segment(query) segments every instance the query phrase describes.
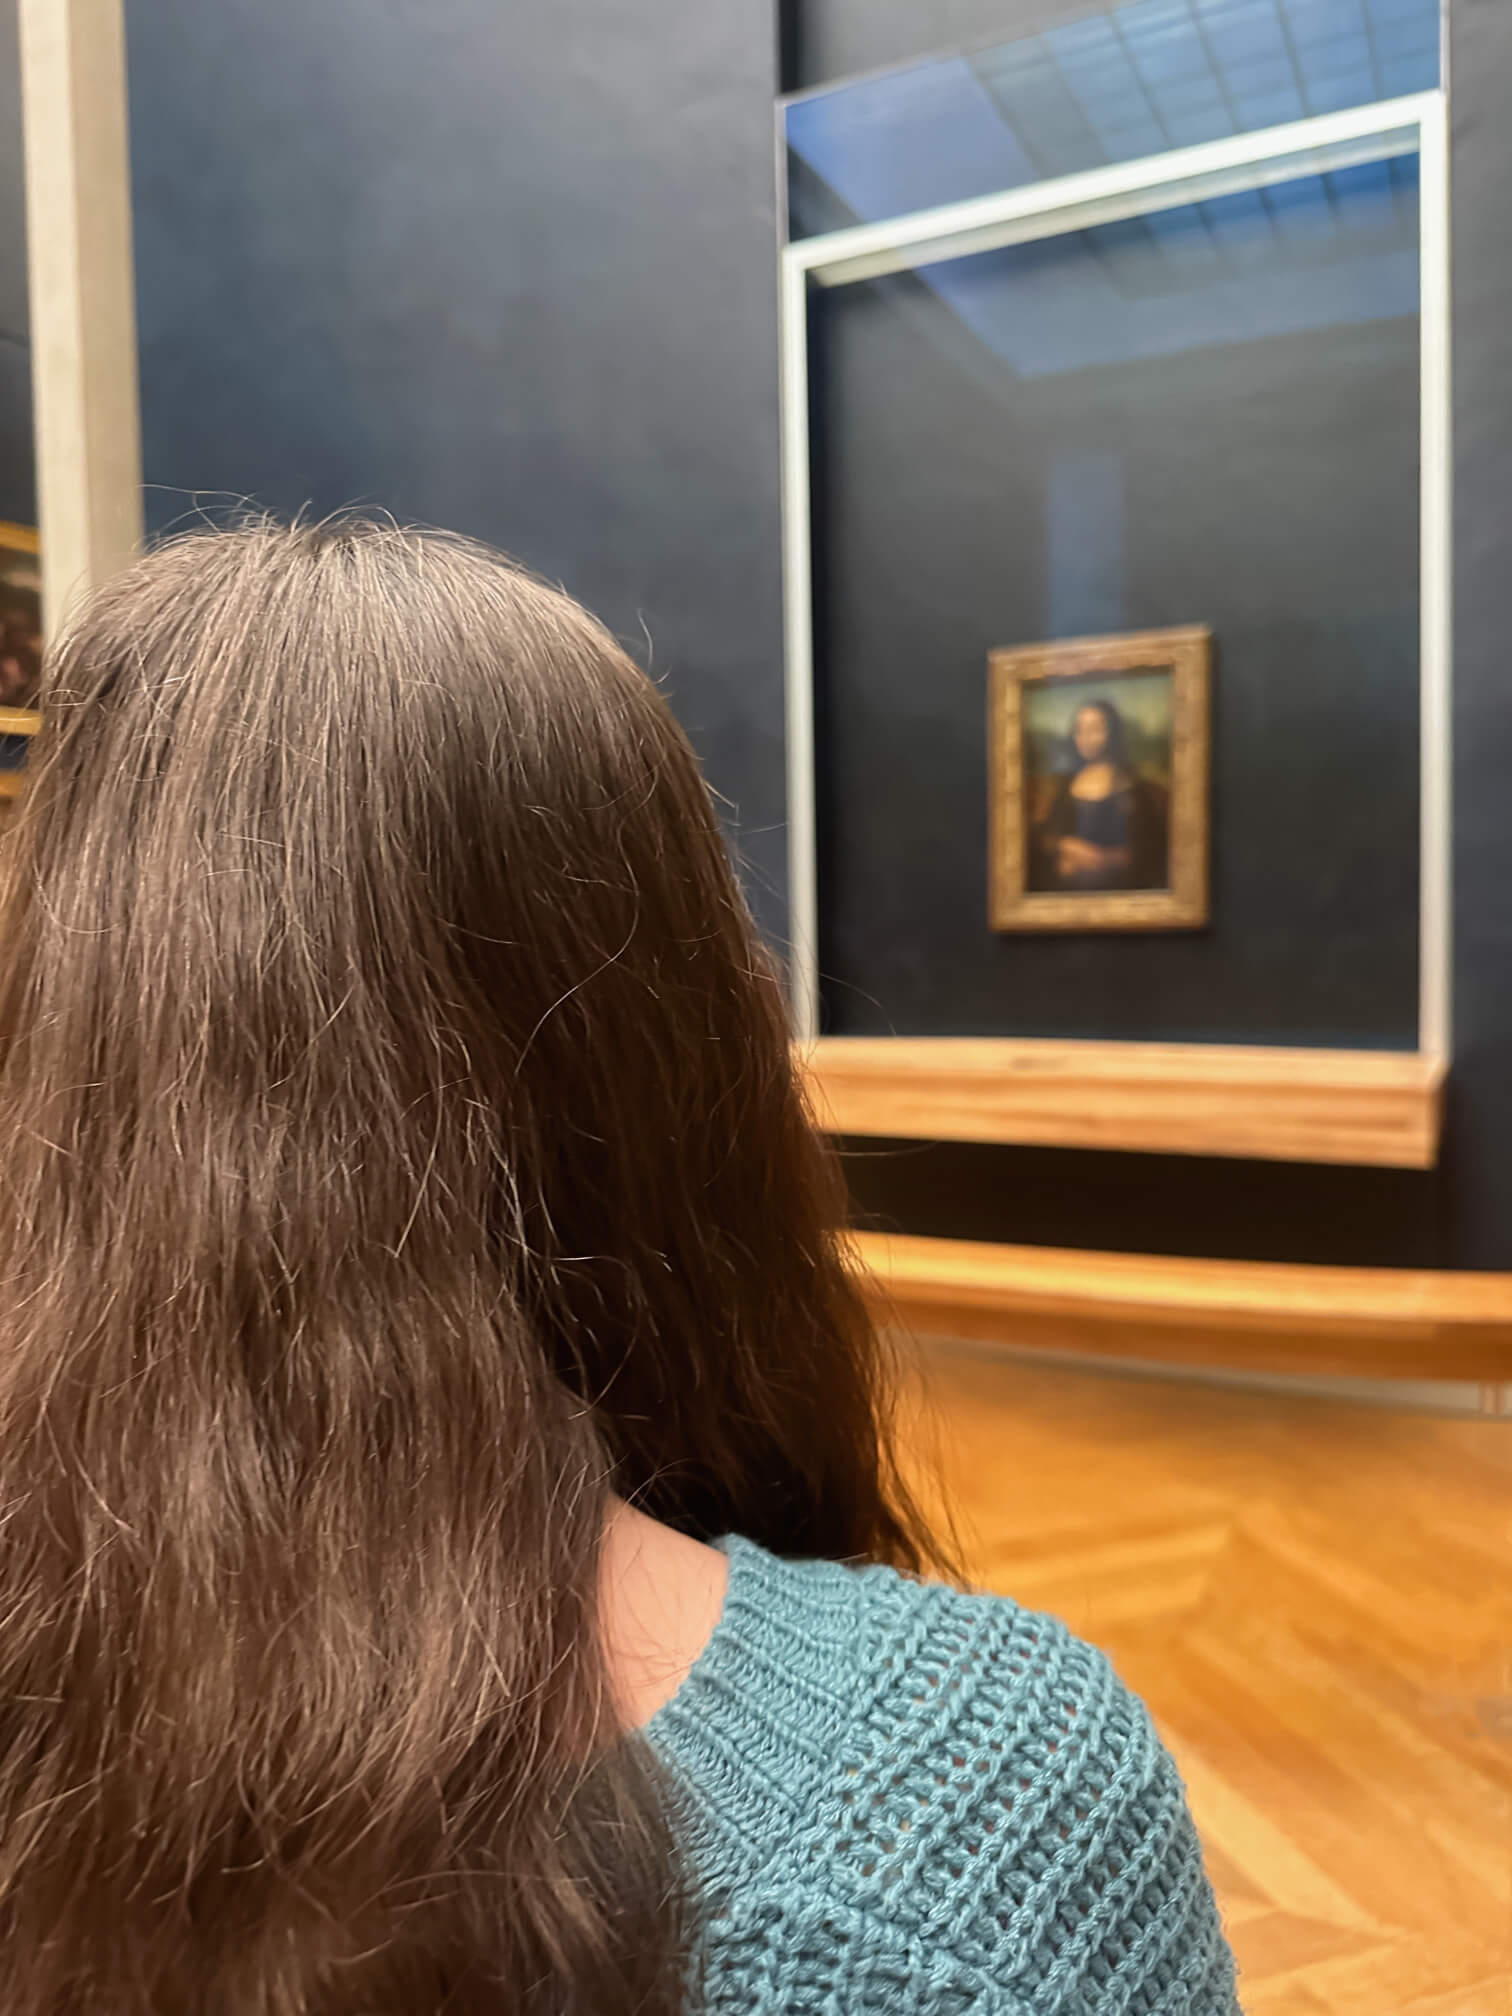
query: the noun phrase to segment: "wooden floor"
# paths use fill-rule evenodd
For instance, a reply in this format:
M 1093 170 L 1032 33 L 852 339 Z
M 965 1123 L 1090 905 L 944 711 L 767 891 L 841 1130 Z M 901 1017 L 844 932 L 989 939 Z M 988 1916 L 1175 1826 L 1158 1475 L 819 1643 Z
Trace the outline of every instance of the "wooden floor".
M 1034 1366 L 927 1346 L 934 1424 L 914 1445 L 935 1455 L 976 1582 L 1057 1614 L 1109 1652 L 1125 1679 L 1146 1698 L 1184 1773 L 1241 1972 L 1247 2016 L 1512 2016 L 1512 1422 L 1448 1420 L 1355 1405 Z

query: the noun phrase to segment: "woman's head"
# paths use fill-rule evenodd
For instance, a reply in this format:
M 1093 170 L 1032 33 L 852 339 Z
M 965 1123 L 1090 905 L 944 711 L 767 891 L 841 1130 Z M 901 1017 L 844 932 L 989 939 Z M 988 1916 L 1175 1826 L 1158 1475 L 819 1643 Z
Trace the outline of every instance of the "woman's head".
M 1077 707 L 1073 719 L 1071 739 L 1079 768 L 1095 763 L 1107 762 L 1120 769 L 1128 767 L 1127 733 L 1121 713 L 1113 703 L 1103 700 L 1084 702 Z
M 916 1560 L 915 1523 L 889 1472 L 870 1333 L 833 1242 L 842 1200 L 795 1088 L 778 985 L 741 904 L 693 755 L 653 687 L 573 602 L 465 541 L 362 524 L 195 535 L 155 552 L 89 602 L 55 653 L 31 792 L 7 845 L 0 1059 L 8 1189 L 0 1215 L 0 1470 L 10 1541 L 0 1560 L 2 1700 L 0 1758 L 0 1938 L 38 1956 L 16 2016 L 57 2010 L 108 1973 L 118 2010 L 420 2010 L 508 1985 L 517 2005 L 620 2007 L 672 1980 L 677 1936 L 656 1809 L 628 1751 L 599 1762 L 603 1676 L 591 1619 L 598 1538 L 611 1486 L 695 1534 L 736 1528 L 787 1550 Z M 88 1813 L 62 1793 L 89 1778 Z

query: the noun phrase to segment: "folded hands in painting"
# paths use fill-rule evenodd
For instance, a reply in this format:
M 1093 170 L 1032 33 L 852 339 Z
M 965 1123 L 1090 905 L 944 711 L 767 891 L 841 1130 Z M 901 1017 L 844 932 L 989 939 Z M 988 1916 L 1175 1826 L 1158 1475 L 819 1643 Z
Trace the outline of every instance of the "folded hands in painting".
M 1068 878 L 1080 875 L 1102 874 L 1127 870 L 1130 860 L 1129 847 L 1110 848 L 1097 845 L 1076 836 L 1061 836 L 1056 842 L 1058 871 L 1061 877 Z

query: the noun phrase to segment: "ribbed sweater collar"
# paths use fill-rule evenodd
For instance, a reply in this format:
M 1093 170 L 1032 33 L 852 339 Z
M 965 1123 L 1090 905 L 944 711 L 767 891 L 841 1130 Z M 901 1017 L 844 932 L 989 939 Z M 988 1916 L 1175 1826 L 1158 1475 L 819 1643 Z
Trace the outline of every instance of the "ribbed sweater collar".
M 675 1696 L 659 1710 L 642 1732 L 664 1763 L 698 1790 L 700 1852 L 720 1858 L 740 1845 L 742 1859 L 789 1839 L 794 1822 L 811 1812 L 822 1783 L 834 1774 L 838 1750 L 852 1743 L 871 1703 L 856 1697 L 870 1666 L 864 1655 L 863 1578 L 837 1564 L 790 1564 L 735 1535 L 719 1543 L 730 1565 L 724 1606 L 711 1637 Z

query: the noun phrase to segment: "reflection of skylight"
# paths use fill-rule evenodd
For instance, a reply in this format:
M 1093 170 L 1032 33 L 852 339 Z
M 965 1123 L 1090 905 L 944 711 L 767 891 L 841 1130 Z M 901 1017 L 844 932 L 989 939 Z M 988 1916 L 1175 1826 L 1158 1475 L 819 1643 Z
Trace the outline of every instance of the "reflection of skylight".
M 1046 33 L 796 98 L 785 110 L 787 142 L 801 169 L 840 200 L 841 214 L 868 221 L 1435 87 L 1439 80 L 1439 0 L 1130 0 Z M 801 177 L 795 175 L 794 235 L 808 228 L 798 212 Z
M 917 276 L 996 360 L 1022 377 L 1040 377 L 1298 332 L 1416 315 L 1418 307 L 1417 161 L 1408 157 L 1326 173 L 921 267 Z
M 1398 249 L 1417 252 L 1417 160 L 1409 157 L 1367 163 L 1186 205 L 1091 229 L 1083 234 L 1088 245 L 1101 250 L 1112 276 L 1124 275 L 1141 292 L 1161 291 L 1210 274 L 1263 268 L 1273 275 L 1302 268 L 1320 257 Z

